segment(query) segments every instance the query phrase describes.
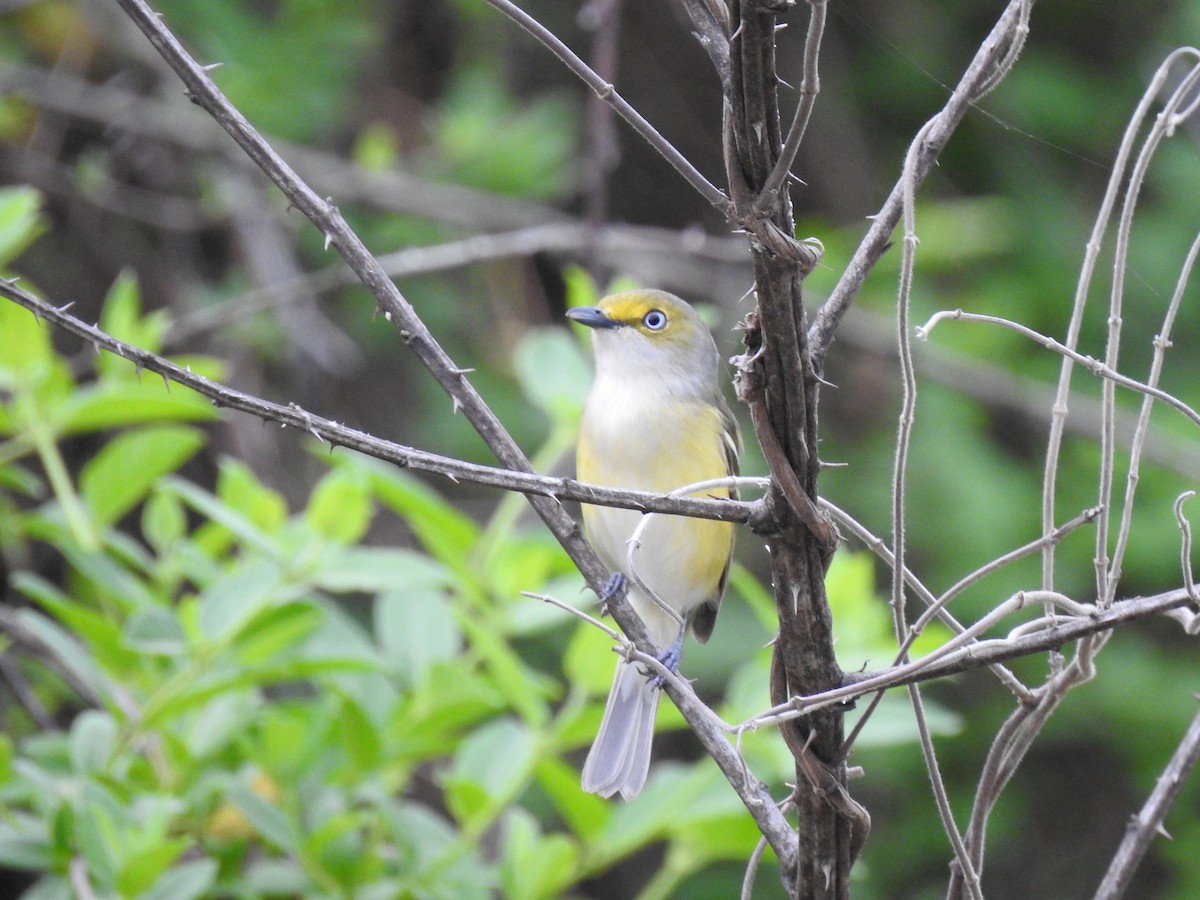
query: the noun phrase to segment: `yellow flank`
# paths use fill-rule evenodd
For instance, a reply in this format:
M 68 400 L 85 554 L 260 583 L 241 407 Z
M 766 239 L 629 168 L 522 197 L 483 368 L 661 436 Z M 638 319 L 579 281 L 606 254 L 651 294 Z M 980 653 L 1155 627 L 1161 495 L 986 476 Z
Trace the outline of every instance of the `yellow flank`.
M 643 404 L 635 401 L 589 412 L 581 437 L 577 462 L 579 479 L 592 483 L 666 493 L 684 485 L 728 475 L 720 410 L 710 404 L 695 403 L 658 404 L 650 416 L 642 412 Z M 709 599 L 716 600 L 734 536 L 731 523 L 674 516 L 658 516 L 646 529 L 644 542 L 635 559 L 646 560 L 637 569 L 668 604 L 685 610 Z M 626 541 L 642 517 L 637 511 L 585 505 L 583 513 L 588 534 L 607 565 L 614 570 L 626 570 Z M 708 496 L 729 496 L 728 489 L 712 488 L 701 493 Z

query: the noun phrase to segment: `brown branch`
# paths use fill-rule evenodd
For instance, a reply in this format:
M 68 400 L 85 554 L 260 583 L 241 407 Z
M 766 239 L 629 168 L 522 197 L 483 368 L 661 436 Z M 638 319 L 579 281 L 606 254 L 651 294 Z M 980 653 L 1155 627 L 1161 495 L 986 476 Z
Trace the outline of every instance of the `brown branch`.
M 1095 900 L 1117 900 L 1125 894 L 1136 870 L 1157 834 L 1169 837 L 1163 827 L 1165 817 L 1178 798 L 1187 779 L 1200 759 L 1200 712 L 1198 712 L 1142 808 L 1129 824 L 1126 834 L 1095 895 Z
M 761 514 L 758 502 L 705 497 L 680 497 L 594 485 L 576 480 L 476 464 L 387 441 L 310 412 L 293 403 L 281 405 L 245 393 L 195 373 L 160 356 L 120 340 L 21 289 L 13 283 L 0 279 L 0 295 L 29 310 L 32 314 L 92 344 L 97 350 L 104 349 L 133 363 L 139 371 L 145 369 L 209 398 L 216 407 L 235 409 L 304 432 L 333 447 L 345 447 L 404 468 L 446 476 L 456 482 L 467 482 L 554 499 L 727 521 L 746 524 Z
M 800 99 L 786 139 L 774 167 L 764 183 L 754 206 L 756 212 L 762 214 L 773 206 L 779 193 L 785 186 L 811 117 L 820 89 L 818 62 L 820 47 L 824 31 L 826 16 L 826 0 L 807 0 L 810 7 L 810 17 L 804 52 L 803 77 L 800 87 Z

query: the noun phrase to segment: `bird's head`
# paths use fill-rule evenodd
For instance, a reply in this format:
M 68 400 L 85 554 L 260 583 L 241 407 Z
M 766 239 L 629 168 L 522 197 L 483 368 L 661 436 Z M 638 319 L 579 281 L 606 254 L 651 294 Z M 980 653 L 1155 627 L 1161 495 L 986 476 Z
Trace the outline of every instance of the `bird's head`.
M 569 318 L 593 329 L 593 340 L 598 376 L 650 377 L 688 386 L 698 394 L 716 389 L 718 373 L 718 352 L 709 330 L 693 307 L 674 295 L 659 290 L 634 290 L 605 296 L 596 306 L 573 308 L 566 313 Z

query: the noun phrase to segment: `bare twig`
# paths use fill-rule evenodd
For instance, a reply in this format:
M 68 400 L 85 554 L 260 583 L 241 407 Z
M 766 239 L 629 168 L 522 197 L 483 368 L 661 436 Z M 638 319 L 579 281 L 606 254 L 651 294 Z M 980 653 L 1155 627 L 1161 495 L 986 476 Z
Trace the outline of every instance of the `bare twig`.
M 1176 64 L 1185 59 L 1200 60 L 1200 52 L 1188 47 L 1171 52 L 1159 67 L 1139 102 L 1127 126 L 1087 243 L 1073 302 L 1064 345 L 1073 352 L 1077 348 L 1088 297 L 1104 238 L 1133 150 L 1137 135 L 1150 112 L 1151 106 L 1167 82 Z M 1061 366 L 1043 475 L 1043 496 L 1042 511 L 1043 529 L 1055 519 L 1056 482 L 1075 359 L 1065 355 Z M 1051 589 L 1054 582 L 1054 547 L 1046 547 L 1043 552 L 1043 588 Z
M 1191 602 L 1186 589 L 1178 589 L 1147 597 L 1115 601 L 1111 608 L 1080 616 L 1068 615 L 1046 620 L 1043 627 L 1037 631 L 999 638 L 973 640 L 997 622 L 1002 616 L 990 613 L 985 628 L 971 627 L 970 633 L 955 639 L 956 650 L 944 654 L 940 649 L 920 659 L 888 669 L 847 674 L 842 685 L 831 690 L 796 697 L 744 723 L 742 727 L 762 727 L 850 701 L 865 694 L 963 673 L 1059 647 L 1090 635 L 1111 631 L 1131 622 L 1168 612 Z M 1043 599 L 1041 592 L 1030 592 L 1008 599 L 1003 611 L 1008 614 Z M 1039 698 L 1045 694 L 1044 685 L 1035 695 Z
M 917 386 L 909 329 L 911 294 L 917 244 L 915 198 L 919 180 L 917 174 L 919 151 L 934 123 L 929 121 L 916 135 L 905 158 L 902 180 L 903 190 L 903 246 L 897 305 L 897 341 L 901 372 L 902 398 L 896 439 L 892 501 L 893 553 L 895 560 L 890 601 L 897 640 L 902 645 L 896 659 L 903 664 L 908 660 L 907 649 L 913 636 L 907 633 L 905 581 L 906 489 L 908 456 L 916 408 Z M 919 686 L 912 684 L 907 687 L 918 731 L 919 742 L 941 822 L 973 900 L 983 900 L 978 875 L 972 864 L 952 810 L 927 721 Z M 971 628 L 950 642 L 969 639 Z
M 951 310 L 937 313 L 924 325 L 917 329 L 918 336 L 924 338 L 938 322 L 947 319 L 986 323 L 1001 326 L 1014 331 L 1076 363 L 1085 367 L 1093 374 L 1109 382 L 1129 389 L 1159 401 L 1183 414 L 1195 424 L 1200 425 L 1200 414 L 1187 404 L 1165 391 L 1123 375 L 1104 363 L 1072 349 L 1056 340 L 1022 324 L 1001 317 L 965 312 L 961 310 Z
M 354 202 L 373 208 L 415 215 L 446 223 L 486 230 L 530 227 L 568 218 L 552 206 L 488 193 L 460 185 L 442 183 L 399 169 L 369 170 L 336 155 L 273 137 L 268 140 L 318 192 L 336 190 L 343 202 Z M 122 88 L 116 79 L 98 85 L 59 70 L 58 72 L 0 59 L 0 92 L 25 98 L 38 106 L 124 133 L 159 140 L 199 153 L 226 159 L 235 151 L 210 117 L 194 107 L 169 103 Z M 171 196 L 160 215 L 169 215 L 170 227 L 195 227 L 206 222 L 194 205 Z M 149 204 L 139 201 L 132 213 L 144 212 Z
M 723 268 L 734 270 L 746 268 L 744 240 L 640 226 L 611 225 L 595 229 L 585 223 L 561 222 L 496 233 L 479 234 L 438 244 L 406 248 L 376 257 L 385 272 L 394 279 L 461 268 L 492 260 L 545 253 L 579 254 L 590 248 L 602 260 L 613 263 L 620 259 L 622 271 L 639 276 L 649 276 L 653 283 L 665 286 L 680 282 L 693 291 L 713 287 L 714 274 Z M 333 265 L 301 277 L 245 293 L 225 303 L 186 314 L 170 326 L 165 339 L 176 345 L 195 335 L 293 302 L 298 293 L 328 291 L 360 283 L 354 272 L 342 265 Z
M 1095 895 L 1095 900 L 1117 900 L 1125 894 L 1140 863 L 1157 834 L 1167 836 L 1163 826 L 1165 817 L 1177 799 L 1188 777 L 1200 759 L 1200 712 L 1195 716 L 1146 802 L 1130 823 L 1125 836 L 1112 861 Z
M 1144 396 L 1129 450 L 1126 483 L 1121 515 L 1107 578 L 1111 595 L 1120 580 L 1125 555 L 1132 530 L 1132 518 L 1144 447 L 1149 431 L 1150 419 L 1154 404 L 1151 396 Z M 1164 316 L 1161 328 L 1153 340 L 1153 356 L 1146 382 L 1149 387 L 1158 388 L 1167 350 L 1171 345 L 1171 332 L 1200 249 L 1200 235 L 1194 240 L 1181 268 L 1173 295 Z M 1112 432 L 1115 443 L 1115 420 L 1105 432 Z
M 1015 50 L 1024 42 L 1032 0 L 1011 0 L 991 32 L 983 42 L 946 104 L 922 130 L 922 144 L 913 148 L 912 180 L 918 185 L 926 177 L 955 130 L 974 103 L 994 87 L 1012 65 Z M 838 325 L 876 262 L 889 245 L 892 233 L 901 216 L 904 182 L 901 177 L 878 213 L 872 217 L 872 223 L 830 296 L 815 317 L 809 330 L 814 366 L 822 372 L 825 355 L 834 338 Z
M 609 103 L 626 122 L 656 150 L 712 205 L 728 216 L 732 210 L 729 198 L 698 171 L 694 166 L 603 78 L 592 69 L 557 36 L 529 14 L 508 0 L 486 0 L 489 4 L 508 17 L 544 45 L 605 102 Z

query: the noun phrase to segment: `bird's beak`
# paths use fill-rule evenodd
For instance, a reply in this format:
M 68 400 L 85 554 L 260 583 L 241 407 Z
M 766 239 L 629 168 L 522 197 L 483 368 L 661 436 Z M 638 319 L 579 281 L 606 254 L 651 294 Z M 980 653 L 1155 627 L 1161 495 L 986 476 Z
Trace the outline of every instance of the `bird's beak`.
M 591 328 L 614 328 L 621 327 L 624 323 L 609 317 L 599 307 L 591 306 L 574 307 L 566 312 L 566 316 L 574 321 Z

